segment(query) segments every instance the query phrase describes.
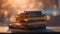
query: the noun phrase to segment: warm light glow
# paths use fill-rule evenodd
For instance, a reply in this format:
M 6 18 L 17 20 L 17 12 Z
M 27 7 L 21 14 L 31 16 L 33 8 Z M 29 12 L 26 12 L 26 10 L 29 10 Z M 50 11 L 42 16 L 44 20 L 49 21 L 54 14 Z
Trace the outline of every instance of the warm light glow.
M 25 9 L 26 8 L 29 1 L 30 0 L 14 0 L 14 4 L 18 4 L 15 6 L 17 6 L 22 9 Z
M 58 15 L 56 11 L 54 11 L 53 14 L 53 16 L 57 16 Z
M 13 4 L 13 0 L 7 0 L 8 2 L 8 4 Z
M 29 8 L 34 8 L 34 4 L 29 4 Z
M 5 10 L 4 13 L 4 17 L 7 17 L 8 15 L 8 11 Z
M 15 16 L 13 14 L 10 18 L 11 23 L 12 22 L 15 22 L 16 20 Z
M 2 4 L 2 8 L 4 8 L 8 5 L 7 1 L 6 3 Z
M 9 27 L 0 27 L 0 33 L 3 33 L 8 31 L 9 29 Z
M 58 14 L 57 13 L 57 9 L 56 11 L 57 7 L 55 3 L 53 6 L 54 11 L 53 12 L 53 16 L 57 16 Z
M 25 3 L 29 0 L 14 0 L 14 2 L 19 4 L 23 3 Z M 22 3 L 20 3 L 20 2 L 21 2 Z
M 8 2 L 7 3 L 11 5 L 15 4 L 14 3 L 14 1 L 12 0 L 7 0 Z
M 23 19 L 27 22 L 29 20 L 27 19 Z
M 49 19 L 51 18 L 48 14 L 47 19 L 47 20 L 51 20 Z
M 19 11 L 18 9 L 17 14 L 24 13 L 24 11 L 20 10 Z
M 38 2 L 38 6 L 41 7 L 43 7 L 43 2 Z
M 21 24 L 19 23 L 14 23 L 13 25 L 17 26 L 21 26 Z

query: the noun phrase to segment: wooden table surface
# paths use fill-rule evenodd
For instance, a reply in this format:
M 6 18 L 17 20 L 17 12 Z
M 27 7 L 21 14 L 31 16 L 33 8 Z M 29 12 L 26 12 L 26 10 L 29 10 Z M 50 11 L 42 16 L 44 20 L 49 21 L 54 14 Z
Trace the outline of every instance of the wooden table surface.
M 1 33 L 29 33 L 27 32 L 31 33 L 35 33 L 44 32 L 60 32 L 60 27 L 46 27 L 46 29 L 39 29 L 31 30 L 27 30 L 15 29 L 10 29 L 6 32 L 0 32 Z

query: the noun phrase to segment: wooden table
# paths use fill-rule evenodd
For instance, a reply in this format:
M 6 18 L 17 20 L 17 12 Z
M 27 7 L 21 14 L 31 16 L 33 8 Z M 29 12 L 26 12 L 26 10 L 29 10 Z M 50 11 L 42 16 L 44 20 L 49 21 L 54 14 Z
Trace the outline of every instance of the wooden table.
M 35 33 L 46 32 L 60 32 L 60 27 L 46 27 L 46 29 L 39 29 L 31 30 L 27 30 L 15 29 L 10 29 L 6 32 L 0 32 L 1 33 Z

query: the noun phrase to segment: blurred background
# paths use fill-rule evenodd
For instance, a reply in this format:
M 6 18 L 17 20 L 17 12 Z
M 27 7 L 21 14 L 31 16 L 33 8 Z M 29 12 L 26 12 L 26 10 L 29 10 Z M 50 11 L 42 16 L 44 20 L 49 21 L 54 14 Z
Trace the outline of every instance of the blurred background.
M 15 18 L 17 14 L 18 14 L 27 10 L 37 10 L 38 11 L 39 10 L 43 12 L 44 14 L 52 16 L 50 18 L 50 20 L 45 24 L 48 26 L 55 26 L 59 27 L 60 25 L 60 0 L 0 0 L 0 25 L 4 25 L 2 24 L 9 25 L 10 24 L 12 20 L 11 19 L 11 18 Z

